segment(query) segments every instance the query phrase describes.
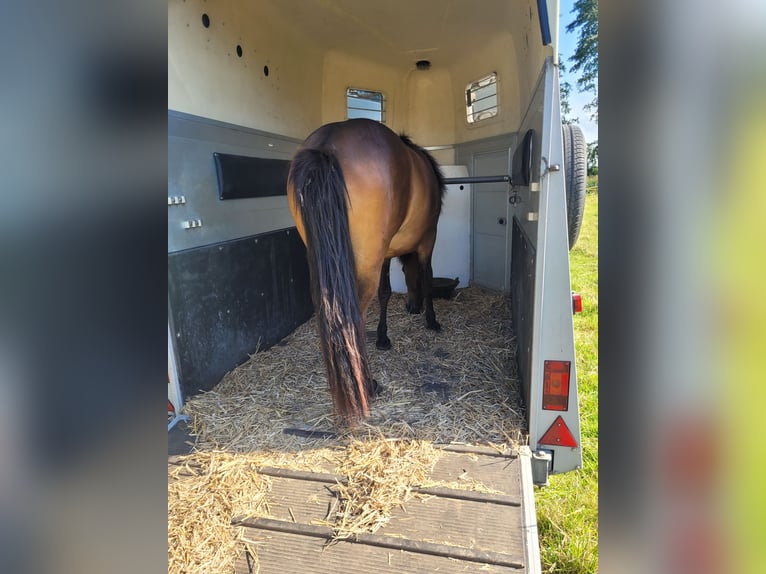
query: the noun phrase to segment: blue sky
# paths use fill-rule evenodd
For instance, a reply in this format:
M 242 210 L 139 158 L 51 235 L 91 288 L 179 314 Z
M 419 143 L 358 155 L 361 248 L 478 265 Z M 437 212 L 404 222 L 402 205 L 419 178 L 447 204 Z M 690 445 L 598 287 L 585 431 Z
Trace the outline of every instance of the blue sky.
M 568 73 L 562 75 L 562 81 L 568 81 L 572 87 L 569 100 L 572 111 L 570 116 L 578 118 L 578 124 L 583 131 L 587 143 L 598 139 L 598 125 L 589 119 L 590 113 L 581 108 L 592 100 L 591 92 L 583 93 L 579 92 L 576 85 L 577 77 L 576 73 Z M 568 33 L 565 28 L 574 20 L 574 14 L 571 13 L 575 0 L 560 0 L 559 41 L 559 52 L 562 56 L 562 60 L 568 71 L 573 66 L 569 58 L 574 53 L 577 42 L 578 32 Z

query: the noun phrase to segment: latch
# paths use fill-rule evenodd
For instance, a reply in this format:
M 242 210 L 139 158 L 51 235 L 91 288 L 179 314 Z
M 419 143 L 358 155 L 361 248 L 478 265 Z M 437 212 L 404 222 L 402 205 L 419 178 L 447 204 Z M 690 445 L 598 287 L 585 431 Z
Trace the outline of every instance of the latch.
M 192 219 L 190 220 L 186 220 L 182 222 L 182 227 L 185 229 L 192 229 L 202 227 L 202 220 L 200 219 Z
M 547 158 L 543 157 L 541 159 L 544 166 L 543 175 L 544 175 L 550 172 L 557 172 L 561 170 L 561 164 L 548 164 Z
M 168 196 L 168 206 L 182 205 L 186 203 L 186 199 L 184 195 L 178 195 L 176 196 Z

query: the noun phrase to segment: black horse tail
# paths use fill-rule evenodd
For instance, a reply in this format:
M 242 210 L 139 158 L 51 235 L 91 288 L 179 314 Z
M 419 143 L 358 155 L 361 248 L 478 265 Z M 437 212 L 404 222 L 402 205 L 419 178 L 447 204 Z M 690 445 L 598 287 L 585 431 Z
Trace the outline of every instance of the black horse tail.
M 292 161 L 289 178 L 292 183 L 295 203 L 298 207 L 305 231 L 313 301 L 317 310 L 320 339 L 328 378 L 329 387 L 336 413 L 351 421 L 367 416 L 373 383 L 365 350 L 365 329 L 360 310 L 356 282 L 355 262 L 349 230 L 346 199 L 348 195 L 344 175 L 333 152 L 307 148 L 299 151 Z

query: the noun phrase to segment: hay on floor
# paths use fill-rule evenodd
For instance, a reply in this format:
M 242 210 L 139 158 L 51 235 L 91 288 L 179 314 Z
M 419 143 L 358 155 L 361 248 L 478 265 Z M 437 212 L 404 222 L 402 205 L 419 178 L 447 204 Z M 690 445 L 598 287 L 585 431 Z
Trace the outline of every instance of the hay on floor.
M 389 438 L 428 440 L 436 443 L 513 444 L 520 442 L 524 422 L 515 363 L 515 341 L 512 337 L 509 305 L 506 297 L 472 287 L 459 291 L 453 300 L 435 300 L 435 311 L 443 330 L 435 332 L 426 329 L 423 315 L 410 315 L 405 311 L 405 295 L 394 294 L 389 304 L 388 330 L 393 346 L 389 351 L 376 350 L 374 340 L 378 317 L 377 303 L 372 304 L 367 318 L 368 341 L 367 350 L 373 375 L 385 390 L 372 404 L 371 415 L 359 431 Z M 311 429 L 332 433 L 337 431 L 313 317 L 283 341 L 268 350 L 256 353 L 246 362 L 225 376 L 212 391 L 193 397 L 187 404 L 184 411 L 191 416 L 199 450 L 217 449 L 233 452 L 248 452 L 260 450 L 300 450 L 304 448 L 343 443 L 348 437 L 313 438 L 284 434 L 284 428 Z
M 168 504 L 169 572 L 231 572 L 238 555 L 247 551 L 257 568 L 257 542 L 245 540 L 242 529 L 231 525 L 233 516 L 269 517 L 270 477 L 257 473 L 260 467 L 279 467 L 337 474 L 343 477 L 334 488 L 339 503 L 323 524 L 333 527 L 335 540 L 348 538 L 359 532 L 373 532 L 386 525 L 394 508 L 406 503 L 416 485 L 492 491 L 479 482 L 434 483 L 428 477 L 441 452 L 434 444 L 454 442 L 495 446 L 500 452 L 523 441 L 524 419 L 515 365 L 515 341 L 511 336 L 510 312 L 507 298 L 475 288 L 462 289 L 452 301 L 434 301 L 441 332 L 427 331 L 423 315 L 413 316 L 404 311 L 405 296 L 394 294 L 389 305 L 389 333 L 393 346 L 387 353 L 375 349 L 374 340 L 378 317 L 377 304 L 372 305 L 367 318 L 368 350 L 373 376 L 386 389 L 373 403 L 368 421 L 352 430 L 336 427 L 313 318 L 273 348 L 257 353 L 228 375 L 211 391 L 191 398 L 184 410 L 193 418 L 193 433 L 197 435 L 196 453 L 180 458 L 169 469 Z M 320 431 L 319 435 L 306 436 L 310 430 Z M 299 429 L 291 435 L 285 429 Z
M 345 455 L 338 469 L 338 473 L 345 477 L 346 481 L 335 486 L 335 491 L 339 501 L 339 508 L 327 525 L 333 527 L 335 540 L 349 538 L 358 533 L 375 532 L 387 523 L 394 508 L 403 505 L 412 495 L 412 487 L 426 483 L 429 474 L 441 453 L 428 441 L 405 441 L 386 439 L 368 441 L 353 441 L 345 450 Z
M 269 478 L 259 475 L 252 464 L 231 453 L 214 452 L 195 454 L 182 464 L 170 469 L 168 479 L 168 574 L 193 572 L 228 573 L 233 571 L 235 562 L 242 551 L 248 551 L 257 561 L 257 554 L 243 538 L 243 529 L 231 526 L 231 518 L 236 514 L 263 515 L 267 510 L 266 496 L 270 488 Z

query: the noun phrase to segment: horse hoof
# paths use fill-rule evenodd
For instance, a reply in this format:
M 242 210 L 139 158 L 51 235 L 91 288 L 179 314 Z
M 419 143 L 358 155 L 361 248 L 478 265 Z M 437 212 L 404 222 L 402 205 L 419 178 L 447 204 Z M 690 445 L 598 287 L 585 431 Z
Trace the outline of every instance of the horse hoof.
M 406 309 L 410 314 L 414 314 L 415 315 L 420 314 L 422 310 L 421 307 L 408 301 L 406 304 Z
M 383 394 L 384 390 L 384 387 L 376 380 L 374 379 L 372 380 L 373 384 L 373 391 L 375 396 L 379 396 Z
M 390 339 L 387 337 L 384 339 L 378 339 L 376 342 L 376 348 L 379 350 L 390 350 L 392 346 Z
M 437 331 L 437 332 L 441 330 L 441 325 L 435 320 L 431 321 L 427 321 L 426 327 L 430 330 Z

